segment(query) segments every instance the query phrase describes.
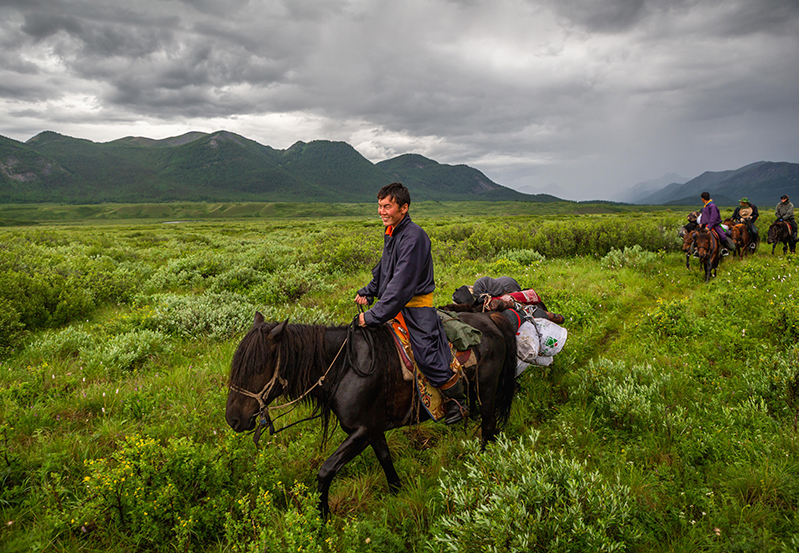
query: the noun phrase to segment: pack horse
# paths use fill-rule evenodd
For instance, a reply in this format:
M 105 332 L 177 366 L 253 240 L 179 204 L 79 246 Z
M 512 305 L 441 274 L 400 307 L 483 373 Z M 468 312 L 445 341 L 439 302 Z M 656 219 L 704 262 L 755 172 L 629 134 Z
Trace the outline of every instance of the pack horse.
M 345 465 L 371 445 L 393 492 L 399 489 L 400 479 L 394 467 L 385 436 L 387 430 L 416 423 L 427 418 L 426 410 L 415 408 L 413 383 L 403 379 L 400 359 L 389 327 L 362 328 L 355 325 L 336 327 L 267 322 L 260 313 L 256 313 L 253 325 L 240 343 L 232 359 L 225 419 L 235 432 L 254 431 L 256 444 L 263 428 L 274 432 L 270 404 L 282 395 L 293 401 L 309 402 L 323 422 L 323 437 L 327 434 L 329 415 L 333 413 L 347 437 L 323 463 L 318 472 L 318 487 L 322 516 L 328 516 L 328 494 L 332 479 Z M 493 440 L 500 426 L 509 416 L 515 385 L 516 345 L 514 332 L 507 320 L 500 314 L 461 313 L 460 319 L 482 332 L 481 342 L 473 349 L 478 363 L 465 371 L 469 384 L 471 405 L 479 404 L 483 442 Z

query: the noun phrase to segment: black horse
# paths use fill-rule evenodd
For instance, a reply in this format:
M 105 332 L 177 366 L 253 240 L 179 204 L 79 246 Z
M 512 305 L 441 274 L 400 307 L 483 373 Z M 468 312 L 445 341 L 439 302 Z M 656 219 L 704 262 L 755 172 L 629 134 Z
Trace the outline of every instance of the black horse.
M 410 381 L 404 380 L 398 354 L 388 325 L 375 328 L 345 327 L 268 323 L 257 312 L 253 326 L 239 344 L 232 361 L 225 419 L 235 432 L 255 430 L 256 444 L 262 428 L 273 424 L 269 416 L 269 404 L 280 395 L 312 402 L 323 423 L 323 436 L 327 435 L 329 415 L 333 413 L 348 436 L 322 465 L 317 474 L 322 516 L 328 516 L 328 494 L 331 481 L 341 468 L 358 455 L 368 446 L 372 447 L 383 469 L 391 491 L 399 490 L 400 479 L 394 467 L 384 433 L 390 429 L 412 424 L 428 418 L 427 413 L 412 401 L 416 393 Z M 509 417 L 515 387 L 516 343 L 515 333 L 505 318 L 498 314 L 462 313 L 459 318 L 482 332 L 481 342 L 474 350 L 478 361 L 475 367 L 465 370 L 469 384 L 471 404 L 479 400 L 483 444 L 494 439 L 498 429 Z
M 796 250 L 796 242 L 793 240 L 790 225 L 784 221 L 776 221 L 770 227 L 769 226 L 767 244 L 773 244 L 772 253 L 774 256 L 775 248 L 778 243 L 782 243 L 784 256 L 787 252 L 787 247 L 794 254 Z

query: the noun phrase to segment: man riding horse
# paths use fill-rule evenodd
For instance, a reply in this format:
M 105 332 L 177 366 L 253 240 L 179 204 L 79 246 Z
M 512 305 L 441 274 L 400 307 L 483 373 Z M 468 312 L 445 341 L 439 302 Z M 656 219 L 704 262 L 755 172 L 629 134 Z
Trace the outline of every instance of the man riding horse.
M 405 322 L 415 360 L 421 372 L 448 398 L 444 422 L 451 425 L 465 417 L 465 391 L 459 375 L 450 368 L 450 351 L 442 322 L 433 306 L 432 295 L 435 287 L 430 239 L 424 230 L 412 221 L 408 212 L 411 199 L 408 189 L 400 183 L 392 183 L 382 188 L 378 193 L 378 211 L 385 227 L 383 251 L 380 262 L 372 269 L 373 277 L 370 283 L 358 291 L 354 301 L 360 305 L 371 305 L 376 296 L 380 300 L 367 311 L 359 314 L 359 325 L 374 327 L 396 318 Z
M 758 240 L 758 230 L 755 223 L 759 216 L 758 209 L 756 205 L 749 202 L 748 197 L 742 197 L 739 201 L 739 206 L 733 211 L 732 219 L 734 223 L 744 223 L 746 226 L 752 241 L 750 245 L 751 249 L 755 250 L 756 244 Z
M 705 191 L 700 194 L 704 205 L 701 214 L 701 226 L 714 231 L 719 238 L 721 243 L 725 245 L 726 250 L 722 249 L 722 255 L 729 255 L 727 250 L 735 250 L 735 245 L 728 234 L 724 230 L 721 225 L 722 219 L 718 208 L 710 197 L 709 192 Z
M 798 241 L 797 227 L 797 223 L 794 217 L 794 207 L 786 194 L 780 197 L 780 201 L 776 206 L 775 212 L 776 220 L 775 222 L 785 222 L 791 227 L 791 237 L 795 243 Z

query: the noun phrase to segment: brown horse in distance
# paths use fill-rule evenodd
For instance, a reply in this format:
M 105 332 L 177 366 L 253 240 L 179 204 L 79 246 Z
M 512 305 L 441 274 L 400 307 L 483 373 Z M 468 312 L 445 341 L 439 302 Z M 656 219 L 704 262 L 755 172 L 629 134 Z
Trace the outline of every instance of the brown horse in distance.
M 742 223 L 732 226 L 732 239 L 736 247 L 735 253 L 739 256 L 740 260 L 749 253 L 752 238 L 746 224 Z
M 696 236 L 696 231 L 692 231 L 686 232 L 682 235 L 683 240 L 682 249 L 686 257 L 686 268 L 690 270 L 690 258 L 695 254 L 696 250 L 695 240 Z
M 715 232 L 706 228 L 700 228 L 696 233 L 695 242 L 701 265 L 705 271 L 705 281 L 709 282 L 712 275 L 716 277 L 717 273 L 717 269 L 721 256 L 721 252 L 720 241 Z

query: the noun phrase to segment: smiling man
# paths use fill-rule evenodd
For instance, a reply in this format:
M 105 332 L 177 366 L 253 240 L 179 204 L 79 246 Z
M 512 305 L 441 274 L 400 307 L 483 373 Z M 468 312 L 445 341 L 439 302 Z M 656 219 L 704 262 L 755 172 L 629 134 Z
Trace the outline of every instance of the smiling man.
M 378 212 L 384 224 L 384 246 L 380 262 L 372 269 L 373 277 L 370 283 L 358 291 L 354 301 L 362 306 L 371 305 L 376 296 L 380 300 L 367 311 L 359 315 L 359 324 L 363 326 L 376 326 L 397 318 L 405 322 L 416 362 L 423 375 L 448 398 L 445 422 L 450 425 L 463 419 L 465 398 L 463 384 L 450 367 L 450 351 L 441 321 L 433 306 L 432 295 L 435 288 L 430 239 L 424 230 L 412 221 L 408 212 L 411 199 L 408 189 L 400 183 L 392 183 L 382 188 L 378 193 Z

